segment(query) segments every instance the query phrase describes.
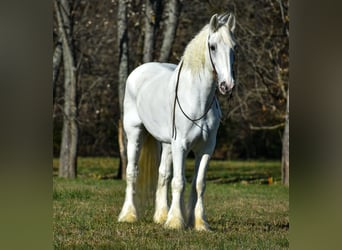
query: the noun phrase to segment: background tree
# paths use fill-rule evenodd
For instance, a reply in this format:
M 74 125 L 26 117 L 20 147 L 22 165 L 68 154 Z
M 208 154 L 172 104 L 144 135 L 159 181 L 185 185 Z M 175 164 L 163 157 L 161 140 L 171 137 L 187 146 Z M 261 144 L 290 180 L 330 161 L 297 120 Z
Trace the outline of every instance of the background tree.
M 161 4 L 161 0 L 146 0 L 145 5 L 145 30 L 144 34 L 145 36 L 144 40 L 143 61 L 144 63 L 152 61 L 154 56 L 154 51 L 156 30 L 158 27 L 160 19 L 161 11 L 162 11 Z
M 59 31 L 59 35 L 62 42 L 63 59 L 64 67 L 64 114 L 60 155 L 59 172 L 59 177 L 75 178 L 77 174 L 77 151 L 78 129 L 77 123 L 76 90 L 76 67 L 73 50 L 72 39 L 72 30 L 71 11 L 69 3 L 67 0 L 63 0 L 59 1 L 55 1 L 55 8 L 57 16 Z
M 127 11 L 127 1 L 119 1 L 118 12 L 117 32 L 119 53 L 119 58 L 118 89 L 118 93 L 120 113 L 120 118 L 118 122 L 118 136 L 120 155 L 120 163 L 118 175 L 118 178 L 122 179 L 126 179 L 127 156 L 126 155 L 127 145 L 126 140 L 126 136 L 123 129 L 123 101 L 125 90 L 126 82 L 128 74 L 128 48 Z
M 82 156 L 113 155 L 118 156 L 117 130 L 119 117 L 118 90 L 117 79 L 118 81 L 118 55 L 116 51 L 117 45 L 116 15 L 117 5 L 116 1 L 102 1 L 95 3 L 91 3 L 88 1 L 74 1 L 72 5 L 73 34 L 73 39 L 74 53 L 78 63 L 77 68 L 77 101 L 76 105 L 78 110 L 79 141 L 78 154 Z M 58 155 L 60 151 L 61 137 L 61 133 L 63 124 L 64 84 L 62 80 L 65 72 L 61 71 L 55 85 L 54 116 L 54 155 Z M 55 19 L 55 34 L 57 25 L 57 18 Z
M 53 57 L 53 85 L 52 83 L 53 89 L 53 103 L 55 100 L 55 87 L 58 77 L 61 64 L 62 58 L 62 52 L 63 54 L 62 47 L 62 42 L 58 39 L 57 39 L 58 41 L 55 47 Z
M 285 125 L 283 137 L 282 152 L 282 183 L 288 186 L 289 184 L 289 91 L 287 91 L 286 113 L 285 118 Z
M 289 184 L 289 84 L 287 85 L 286 96 L 286 102 L 285 121 L 285 125 L 283 137 L 282 142 L 282 183 L 288 186 Z M 289 29 L 288 6 L 289 2 L 288 1 L 276 0 L 278 1 L 281 12 L 282 19 L 284 26 L 284 35 L 287 35 L 286 36 L 289 41 Z
M 181 1 L 179 0 L 171 0 L 167 2 L 166 11 L 166 19 L 164 25 L 164 31 L 162 45 L 160 50 L 159 61 L 162 62 L 167 62 L 169 58 L 171 51 L 172 46 L 174 42 L 175 37 L 178 24 L 178 21 L 181 9 Z

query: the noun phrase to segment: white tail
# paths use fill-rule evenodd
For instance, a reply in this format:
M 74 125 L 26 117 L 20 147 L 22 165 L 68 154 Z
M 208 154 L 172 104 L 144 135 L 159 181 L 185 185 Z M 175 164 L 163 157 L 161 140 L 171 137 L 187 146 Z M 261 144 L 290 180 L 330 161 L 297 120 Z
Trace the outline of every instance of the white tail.
M 161 150 L 161 146 L 159 142 L 155 140 L 153 136 L 148 133 L 144 141 L 143 145 L 141 149 L 140 157 L 138 162 L 138 166 L 139 172 L 137 177 L 136 188 L 136 204 L 138 208 L 144 207 L 144 205 L 150 204 L 154 201 L 155 195 L 158 179 L 158 169 L 160 161 Z

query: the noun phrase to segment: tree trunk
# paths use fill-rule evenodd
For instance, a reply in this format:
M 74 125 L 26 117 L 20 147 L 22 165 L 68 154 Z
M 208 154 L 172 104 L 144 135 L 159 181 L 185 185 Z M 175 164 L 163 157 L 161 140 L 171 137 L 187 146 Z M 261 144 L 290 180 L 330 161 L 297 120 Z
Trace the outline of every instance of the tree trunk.
M 118 86 L 118 92 L 120 113 L 120 117 L 118 127 L 118 137 L 120 156 L 120 162 L 119 169 L 117 177 L 121 179 L 126 179 L 127 156 L 126 153 L 127 141 L 123 127 L 123 102 L 124 98 L 126 81 L 128 74 L 128 47 L 127 24 L 127 5 L 126 1 L 119 1 L 118 12 L 118 24 L 117 36 L 118 34 L 119 60 Z
M 144 40 L 143 59 L 143 63 L 145 63 L 149 62 L 153 60 L 153 54 L 155 42 L 155 33 L 157 26 L 158 26 L 161 14 L 161 1 L 159 0 L 146 0 L 145 5 L 145 16 L 146 14 L 145 21 L 145 35 Z
M 53 56 L 53 80 L 52 84 L 53 88 L 53 105 L 55 102 L 56 88 L 56 84 L 58 77 L 61 63 L 62 59 L 62 52 L 63 54 L 62 47 L 62 43 L 60 42 L 59 41 L 55 48 Z
M 57 80 L 60 67 L 62 59 L 62 52 L 63 54 L 62 47 L 62 43 L 60 42 L 59 41 L 55 48 L 53 56 L 53 88 L 55 85 Z
M 178 21 L 181 8 L 181 5 L 180 0 L 170 0 L 167 5 L 167 19 L 164 25 L 164 35 L 161 49 L 159 59 L 160 62 L 167 62 L 169 58 L 171 51 L 173 42 L 175 38 L 177 26 L 178 26 Z
M 59 34 L 62 41 L 63 58 L 64 68 L 64 116 L 62 134 L 59 169 L 59 177 L 74 178 L 77 176 L 77 152 L 78 130 L 77 122 L 76 89 L 76 70 L 71 37 L 72 31 L 71 33 L 72 28 L 70 18 L 70 8 L 68 0 L 62 0 L 55 3 L 57 17 L 59 29 Z
M 145 9 L 146 7 L 145 14 L 146 14 L 145 21 L 145 31 L 144 44 L 143 57 L 143 61 L 144 63 L 152 61 L 153 56 L 154 38 L 154 26 L 155 16 L 153 10 L 152 1 L 150 0 L 146 0 L 146 4 Z
M 285 185 L 289 186 L 289 88 L 287 91 L 286 116 L 285 114 L 285 125 L 283 138 L 282 153 L 282 183 Z

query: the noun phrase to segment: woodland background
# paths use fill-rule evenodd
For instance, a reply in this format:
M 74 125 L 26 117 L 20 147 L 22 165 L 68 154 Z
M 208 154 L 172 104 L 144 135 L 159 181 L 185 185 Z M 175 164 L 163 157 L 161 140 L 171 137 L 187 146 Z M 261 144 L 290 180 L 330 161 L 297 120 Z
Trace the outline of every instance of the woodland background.
M 70 1 L 62 0 L 54 2 L 54 20 L 53 39 L 54 43 L 53 68 L 54 72 L 53 83 L 53 152 L 55 157 L 62 156 L 61 145 L 63 138 L 63 123 L 74 120 L 77 131 L 70 134 L 76 135 L 77 144 L 75 151 L 77 156 L 120 156 L 118 132 L 120 125 L 120 103 L 122 99 L 119 70 L 122 66 L 123 55 L 127 56 L 127 74 L 145 61 L 167 61 L 173 63 L 178 63 L 187 44 L 211 18 L 214 13 L 234 12 L 236 19 L 235 37 L 237 41 L 235 72 L 237 84 L 230 101 L 225 97 L 219 96 L 223 117 L 217 137 L 217 145 L 213 158 L 229 160 L 234 159 L 284 159 L 288 161 L 289 45 L 289 0 L 197 0 L 193 1 L 179 0 L 164 1 L 160 0 L 130 0 L 122 1 L 112 0 L 94 1 L 76 0 Z M 162 51 L 164 39 L 172 41 L 169 53 L 165 58 Z M 68 93 L 73 94 L 72 112 L 68 114 Z M 169 39 L 166 29 L 174 25 L 175 32 Z M 72 59 L 72 68 L 69 63 L 68 58 Z M 72 56 L 68 57 L 67 50 Z M 168 18 L 173 15 L 175 19 Z M 149 51 L 146 44 L 150 45 Z

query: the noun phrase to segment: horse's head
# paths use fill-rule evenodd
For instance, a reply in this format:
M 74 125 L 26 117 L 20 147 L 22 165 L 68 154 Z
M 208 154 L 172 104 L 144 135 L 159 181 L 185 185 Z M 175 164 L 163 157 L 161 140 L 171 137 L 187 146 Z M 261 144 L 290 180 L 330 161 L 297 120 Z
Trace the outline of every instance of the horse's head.
M 217 76 L 217 80 L 219 91 L 224 94 L 231 92 L 235 84 L 234 73 L 233 69 L 234 57 L 234 52 L 235 42 L 233 37 L 233 33 L 235 28 L 235 18 L 233 14 L 226 14 L 218 16 L 214 14 L 211 19 L 209 25 L 208 46 L 209 56 L 213 69 Z

